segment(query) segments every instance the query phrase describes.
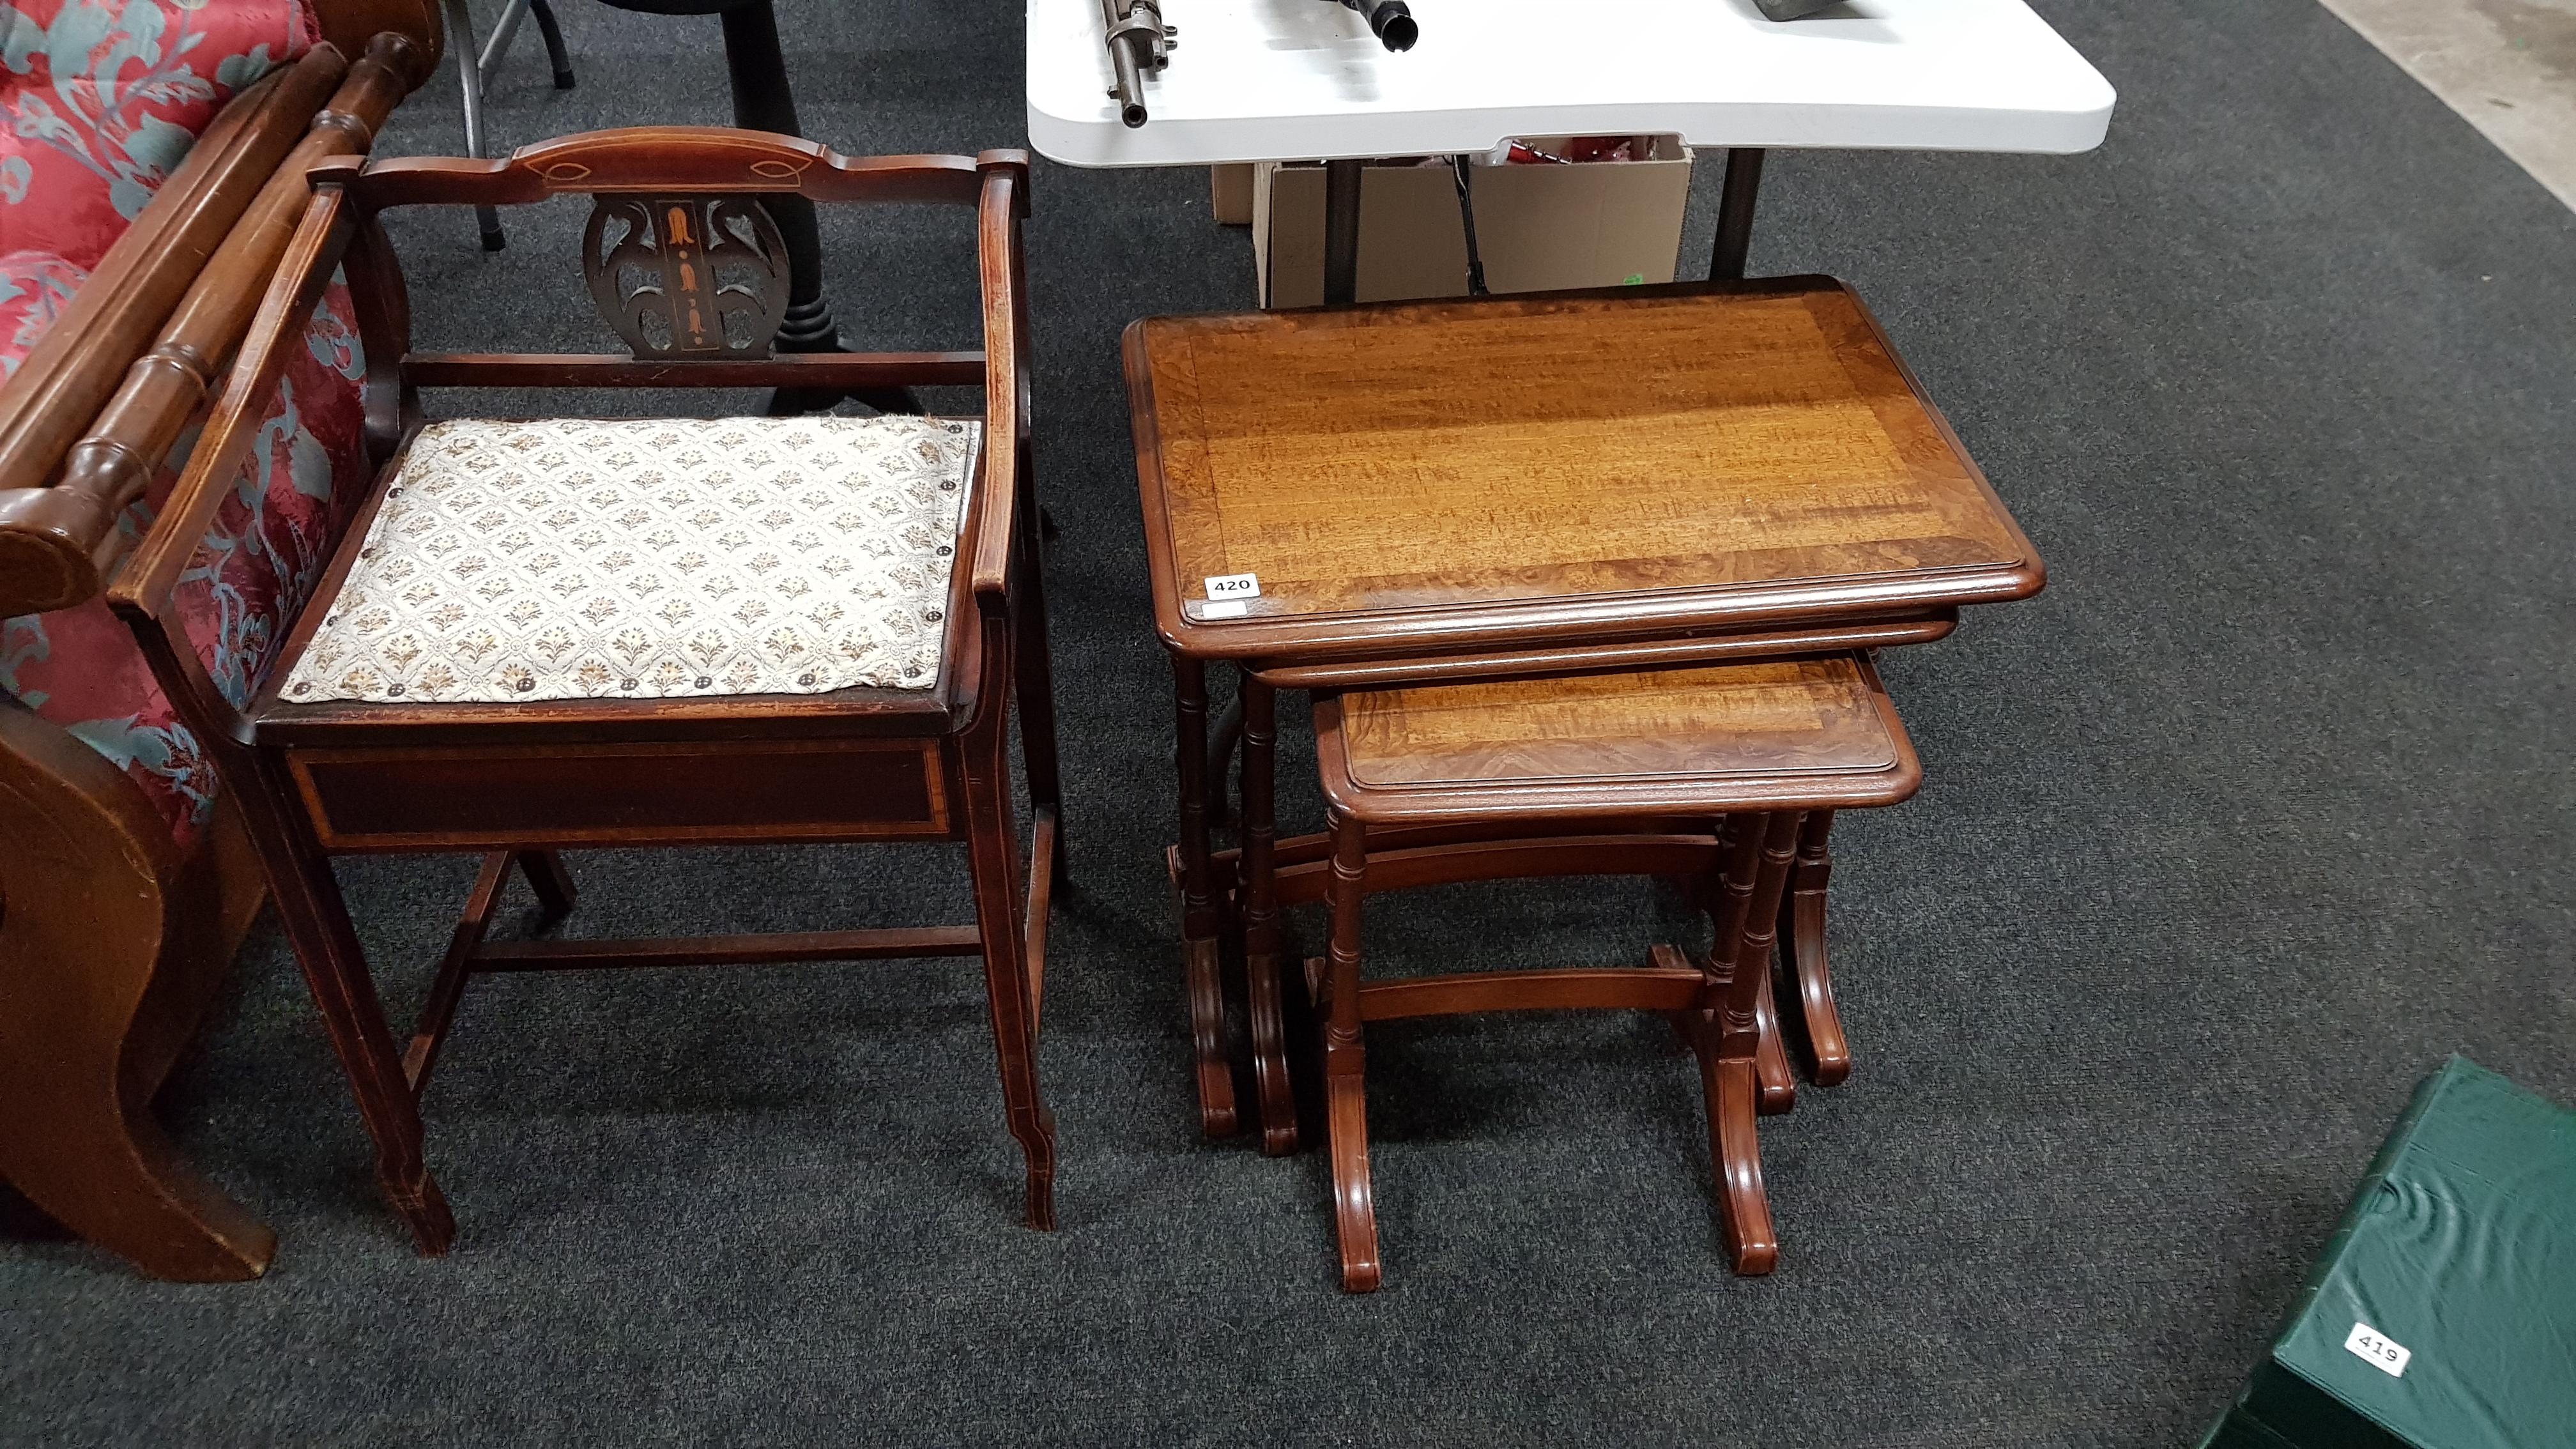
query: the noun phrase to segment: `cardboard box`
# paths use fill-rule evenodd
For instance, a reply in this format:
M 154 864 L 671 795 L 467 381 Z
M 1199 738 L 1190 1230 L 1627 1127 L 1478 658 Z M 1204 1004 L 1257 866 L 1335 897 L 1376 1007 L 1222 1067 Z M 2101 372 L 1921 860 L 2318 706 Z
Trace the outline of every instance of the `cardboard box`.
M 1471 178 L 1479 251 L 1490 292 L 1503 293 L 1673 281 L 1690 181 L 1691 152 L 1674 137 L 1654 137 L 1646 160 L 1565 165 L 1497 165 L 1477 157 Z M 1363 170 L 1356 299 L 1363 302 L 1467 295 L 1467 252 L 1454 172 L 1444 163 L 1371 165 Z M 1321 163 L 1263 163 L 1256 169 L 1252 217 L 1262 307 L 1317 306 L 1322 300 L 1325 175 Z M 1564 138 L 1529 138 L 1541 150 L 1561 146 Z
M 1211 167 L 1211 201 L 1214 220 L 1223 225 L 1246 226 L 1254 219 L 1254 163 L 1228 163 Z

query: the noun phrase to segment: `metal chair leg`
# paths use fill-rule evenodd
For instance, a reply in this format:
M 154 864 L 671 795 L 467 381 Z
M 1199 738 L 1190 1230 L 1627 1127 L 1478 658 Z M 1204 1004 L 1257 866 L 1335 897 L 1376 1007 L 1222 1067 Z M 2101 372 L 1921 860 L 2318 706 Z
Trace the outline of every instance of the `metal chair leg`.
M 544 43 L 552 71 L 552 82 L 555 89 L 564 90 L 575 88 L 576 80 L 557 19 L 548 0 L 530 0 L 530 7 Z
M 449 40 L 449 49 L 456 58 L 461 87 L 465 152 L 469 158 L 481 159 L 484 154 L 484 130 L 482 109 L 483 69 L 466 0 L 442 0 Z M 507 244 L 495 210 L 488 207 L 477 208 L 477 222 L 484 250 L 499 251 Z M 494 37 L 502 39 L 515 24 L 518 5 L 506 9 Z
M 476 53 L 479 76 L 482 86 L 488 90 L 496 78 L 502 65 L 510 51 L 519 27 L 531 12 L 531 0 L 506 0 L 500 13 L 496 18 L 493 30 Z

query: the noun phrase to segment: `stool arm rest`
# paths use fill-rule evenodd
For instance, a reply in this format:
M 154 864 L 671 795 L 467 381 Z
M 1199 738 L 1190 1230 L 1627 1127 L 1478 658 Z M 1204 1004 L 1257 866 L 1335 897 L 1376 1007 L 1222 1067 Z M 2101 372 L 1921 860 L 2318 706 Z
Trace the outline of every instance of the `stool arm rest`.
M 986 384 L 982 477 L 974 526 L 972 582 L 981 609 L 998 615 L 1006 605 L 1021 521 L 1016 514 L 1022 482 L 1022 463 L 1028 444 L 1030 353 L 1020 218 L 1025 214 L 1026 162 L 1012 153 L 989 153 L 979 161 L 985 178 L 979 206 L 978 246 L 983 298 Z

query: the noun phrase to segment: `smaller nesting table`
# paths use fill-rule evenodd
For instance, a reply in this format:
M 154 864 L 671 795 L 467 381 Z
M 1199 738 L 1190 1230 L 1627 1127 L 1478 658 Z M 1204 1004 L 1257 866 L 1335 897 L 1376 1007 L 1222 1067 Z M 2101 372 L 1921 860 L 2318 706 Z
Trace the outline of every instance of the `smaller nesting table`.
M 1367 1145 L 1363 1025 L 1371 1021 L 1501 1010 L 1627 1008 L 1672 1014 L 1701 1065 L 1724 1234 L 1736 1272 L 1769 1273 L 1778 1254 L 1758 1153 L 1760 990 L 1769 977 L 1779 920 L 1807 811 L 1896 804 L 1917 789 L 1921 769 L 1868 660 L 1845 654 L 1800 660 L 1351 693 L 1318 699 L 1314 727 L 1332 840 L 1330 960 L 1308 963 L 1308 983 L 1322 1009 L 1321 1040 L 1336 1222 L 1345 1289 L 1371 1291 L 1381 1276 Z M 1368 893 L 1430 882 L 1583 874 L 1654 874 L 1685 879 L 1712 920 L 1712 948 L 1694 964 L 1672 946 L 1653 946 L 1644 967 L 1482 972 L 1362 982 L 1362 904 Z M 1427 849 L 1411 845 L 1422 831 L 1472 826 L 1477 838 Z
M 1127 330 L 1125 355 L 1158 633 L 1175 661 L 1181 837 L 1174 853 L 1203 1127 L 1216 1137 L 1238 1129 L 1219 965 L 1227 893 L 1209 839 L 1206 666 L 1220 660 L 1243 666 L 1244 749 L 1237 892 L 1264 1150 L 1290 1152 L 1298 1141 L 1278 986 L 1280 864 L 1323 858 L 1321 839 L 1277 841 L 1273 809 L 1276 689 L 1351 689 L 1847 651 L 1943 638 L 1963 605 L 2027 597 L 2045 581 L 2037 555 L 1855 295 L 1831 277 L 1796 277 L 1304 312 L 1145 319 Z

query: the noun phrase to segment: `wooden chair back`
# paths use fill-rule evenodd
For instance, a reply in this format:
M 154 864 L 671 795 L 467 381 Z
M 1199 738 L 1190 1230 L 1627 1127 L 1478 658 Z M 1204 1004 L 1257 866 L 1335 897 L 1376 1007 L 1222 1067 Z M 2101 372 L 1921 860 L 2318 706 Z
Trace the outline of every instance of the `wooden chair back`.
M 1022 249 L 1028 166 L 1026 152 L 848 158 L 802 138 L 721 128 L 633 127 L 578 134 L 524 148 L 504 159 L 330 157 L 312 167 L 313 195 L 279 265 L 189 465 L 151 530 L 108 593 L 182 711 L 237 739 L 247 731 L 239 708 L 216 689 L 168 602 L 255 438 L 255 426 L 321 293 L 344 266 L 368 367 L 366 400 L 369 455 L 382 467 L 421 424 L 421 387 L 817 388 L 983 385 L 985 426 L 971 515 L 961 546 L 992 653 L 1007 659 L 1007 604 L 1023 528 L 1035 512 L 1027 481 L 1029 356 Z M 816 202 L 974 206 L 984 347 L 968 351 L 778 354 L 769 348 L 786 287 L 786 254 L 756 200 L 763 195 L 799 195 Z M 571 194 L 595 198 L 583 256 L 595 300 L 630 347 L 628 354 L 414 353 L 408 292 L 380 213 L 413 205 L 519 206 Z M 694 333 L 685 309 L 690 282 L 703 300 Z M 639 321 L 658 308 L 661 330 Z

